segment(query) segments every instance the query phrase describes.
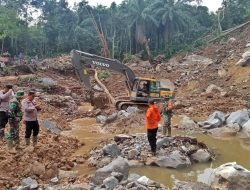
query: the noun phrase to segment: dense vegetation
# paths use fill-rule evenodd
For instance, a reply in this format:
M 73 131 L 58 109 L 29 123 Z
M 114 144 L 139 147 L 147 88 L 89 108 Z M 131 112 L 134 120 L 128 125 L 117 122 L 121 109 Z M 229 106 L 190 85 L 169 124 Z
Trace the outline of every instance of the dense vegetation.
M 0 0 L 0 32 L 1 52 L 8 51 L 13 55 L 21 51 L 28 55 L 37 55 L 40 57 L 52 56 L 62 53 L 68 53 L 73 48 L 108 57 L 114 57 L 119 59 L 123 59 L 125 55 L 139 54 L 150 59 L 155 55 L 162 53 L 169 57 L 178 51 L 192 47 L 200 44 L 201 37 L 211 33 L 218 35 L 222 31 L 244 22 L 249 19 L 250 11 L 250 0 L 224 0 L 220 9 L 215 13 L 210 13 L 208 8 L 200 5 L 200 0 L 124 0 L 119 6 L 114 3 L 109 7 L 100 6 L 94 7 L 89 6 L 88 2 L 84 0 L 71 9 L 68 5 L 67 1 L 63 0 Z

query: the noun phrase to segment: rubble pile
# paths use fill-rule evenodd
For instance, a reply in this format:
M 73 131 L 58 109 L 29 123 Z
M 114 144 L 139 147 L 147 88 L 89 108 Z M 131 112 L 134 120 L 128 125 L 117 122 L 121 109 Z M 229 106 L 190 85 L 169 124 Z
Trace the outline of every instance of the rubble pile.
M 114 141 L 110 144 L 106 144 L 103 148 L 90 151 L 90 157 L 88 160 L 89 165 L 99 168 L 104 166 L 118 156 L 120 156 L 129 160 L 129 165 L 134 167 L 138 167 L 148 165 L 178 169 L 187 167 L 194 163 L 201 162 L 207 162 L 212 159 L 213 155 L 208 149 L 206 145 L 202 143 L 197 141 L 197 139 L 190 137 L 162 137 L 158 138 L 157 143 L 157 155 L 153 158 L 150 152 L 147 138 L 146 134 L 136 134 L 131 136 L 127 135 L 118 135 L 114 137 Z

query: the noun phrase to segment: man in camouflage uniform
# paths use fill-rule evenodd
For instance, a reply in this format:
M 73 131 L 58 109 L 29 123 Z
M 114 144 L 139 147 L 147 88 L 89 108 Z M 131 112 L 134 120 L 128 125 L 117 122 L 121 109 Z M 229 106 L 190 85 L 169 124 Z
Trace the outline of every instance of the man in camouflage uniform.
M 172 103 L 170 99 L 170 97 L 166 96 L 164 99 L 164 104 L 163 108 L 161 112 L 162 113 L 164 118 L 163 130 L 163 134 L 165 137 L 166 133 L 166 130 L 168 130 L 168 136 L 171 136 L 171 120 L 173 112 L 173 107 Z
M 10 101 L 9 110 L 9 118 L 10 132 L 8 136 L 7 137 L 8 146 L 9 150 L 12 150 L 14 146 L 16 149 L 20 148 L 19 145 L 19 129 L 20 123 L 22 119 L 23 114 L 21 108 L 21 101 L 24 95 L 24 93 L 23 91 L 19 91 L 15 94 L 17 95 Z

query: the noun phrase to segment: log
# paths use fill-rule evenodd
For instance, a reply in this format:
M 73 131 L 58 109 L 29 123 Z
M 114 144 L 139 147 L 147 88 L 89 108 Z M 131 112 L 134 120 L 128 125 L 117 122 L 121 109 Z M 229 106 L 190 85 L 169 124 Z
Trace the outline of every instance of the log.
M 95 73 L 94 77 L 99 86 L 101 86 L 102 89 L 103 87 L 104 92 L 108 95 L 109 99 L 112 104 L 116 104 L 114 103 L 116 102 L 114 98 L 110 93 L 104 84 L 99 80 L 98 75 L 98 73 L 95 69 Z

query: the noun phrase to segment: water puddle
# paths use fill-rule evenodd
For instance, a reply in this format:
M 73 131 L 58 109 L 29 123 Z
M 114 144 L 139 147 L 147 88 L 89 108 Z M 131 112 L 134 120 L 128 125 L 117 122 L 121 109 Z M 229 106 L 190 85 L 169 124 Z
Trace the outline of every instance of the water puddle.
M 87 155 L 91 149 L 98 146 L 103 140 L 106 140 L 113 137 L 113 135 L 112 134 L 104 133 L 106 132 L 102 130 L 101 126 L 97 124 L 95 118 L 85 118 L 81 119 L 78 119 L 73 121 L 72 124 L 72 128 L 71 135 L 77 137 L 77 140 L 78 138 L 80 142 L 84 143 L 84 146 L 83 146 L 75 152 L 74 156 L 81 155 Z

